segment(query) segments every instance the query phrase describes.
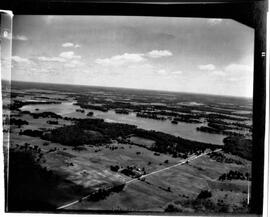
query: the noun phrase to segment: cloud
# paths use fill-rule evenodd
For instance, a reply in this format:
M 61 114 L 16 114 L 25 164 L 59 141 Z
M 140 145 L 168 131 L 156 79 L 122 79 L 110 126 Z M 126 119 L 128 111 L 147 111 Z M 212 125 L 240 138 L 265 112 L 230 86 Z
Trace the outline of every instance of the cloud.
M 124 53 L 123 55 L 119 55 L 113 56 L 110 58 L 105 58 L 103 59 L 99 58 L 95 60 L 95 63 L 100 65 L 111 66 L 121 66 L 125 64 L 132 63 L 138 63 L 144 61 L 145 59 L 143 56 L 143 54 L 135 53 Z
M 45 62 L 52 63 L 59 62 L 57 63 L 61 63 L 65 64 L 63 66 L 70 68 L 75 68 L 75 67 L 84 65 L 84 64 L 81 60 L 80 62 L 81 56 L 77 55 L 75 55 L 73 51 L 66 51 L 68 52 L 63 52 L 58 55 L 60 56 L 52 57 L 43 57 L 45 56 L 38 57 L 38 60 Z M 47 67 L 51 66 L 56 67 L 54 63 L 53 65 L 49 64 L 51 65 L 47 65 Z
M 29 59 L 18 56 L 12 56 L 12 60 L 18 63 L 30 63 L 31 61 Z
M 78 60 L 74 59 L 75 60 L 70 60 L 72 61 L 68 62 L 64 65 L 65 67 L 74 68 L 80 65 L 82 65 L 82 62 Z
M 4 38 L 11 40 L 26 41 L 29 39 L 25 36 L 23 35 L 12 35 L 12 34 L 7 32 L 6 30 L 3 35 L 3 39 Z
M 215 25 L 220 23 L 224 20 L 222 19 L 208 19 L 207 22 L 212 25 Z
M 73 51 L 72 51 L 66 51 L 68 52 L 63 52 L 59 54 L 59 58 L 60 57 L 67 59 L 81 59 L 81 56 L 76 55 L 75 56 Z
M 162 69 L 158 70 L 155 72 L 159 75 L 165 76 L 169 76 L 170 77 L 171 76 L 175 76 L 183 74 L 182 73 L 182 71 L 178 70 L 177 71 L 173 71 Z
M 154 66 L 152 64 L 146 63 L 141 63 L 143 64 L 135 65 L 130 65 L 126 67 L 129 69 L 133 69 L 137 70 L 139 68 L 143 68 L 152 69 L 150 70 L 154 69 Z
M 250 81 L 252 84 L 253 76 L 253 70 L 252 66 L 243 64 L 238 64 L 232 63 L 225 67 L 225 71 L 228 76 L 228 80 L 233 82 L 240 81 Z
M 148 58 L 149 57 L 154 58 L 166 57 L 171 56 L 173 55 L 171 51 L 167 50 L 153 50 L 147 53 Z
M 183 73 L 182 71 L 178 70 L 179 71 L 176 71 L 170 72 L 175 75 L 179 75 Z
M 216 67 L 212 64 L 208 64 L 206 65 L 200 65 L 197 67 L 201 70 L 203 70 L 210 71 L 215 70 Z
M 252 67 L 248 65 L 238 64 L 233 63 L 231 64 L 230 64 L 220 70 L 216 69 L 215 65 L 211 64 L 204 65 L 200 65 L 197 67 L 201 70 L 207 71 L 211 71 L 212 76 L 213 75 L 220 76 L 225 76 L 225 74 L 228 78 L 232 78 L 232 76 L 238 76 L 236 77 L 246 76 L 244 75 L 248 76 L 250 75 L 252 71 Z
M 219 70 L 214 70 L 216 71 L 212 71 L 212 74 L 218 76 L 224 76 L 227 74 L 223 71 Z
M 65 42 L 67 43 L 63 43 L 62 46 L 63 47 L 73 47 L 74 45 L 74 44 L 70 42 Z
M 241 79 L 234 77 L 227 79 L 232 82 L 236 82 L 241 80 Z
M 228 81 L 233 81 L 241 79 L 239 78 L 247 77 L 247 78 L 252 76 L 252 67 L 248 65 L 232 63 L 221 69 L 216 69 L 216 68 L 213 64 L 201 65 L 198 66 L 199 69 L 202 70 L 210 72 L 210 75 L 217 76 L 226 76 L 226 79 L 230 80 Z
M 25 36 L 23 35 L 14 35 L 13 38 L 13 40 L 26 41 L 29 39 Z
M 63 63 L 69 61 L 77 60 L 81 59 L 81 56 L 77 55 L 75 55 L 73 51 L 66 51 L 68 52 L 63 52 L 58 55 L 60 56 L 52 57 L 43 57 L 45 56 L 38 57 L 38 60 L 46 62 L 58 62 Z
M 107 66 L 121 66 L 126 64 L 137 63 L 147 60 L 146 57 L 151 58 L 157 58 L 171 56 L 173 55 L 172 52 L 171 52 L 167 50 L 153 50 L 147 53 L 125 53 L 121 55 L 116 55 L 109 58 L 99 58 L 95 60 L 95 63 L 100 65 Z
M 234 64 L 229 64 L 229 65 L 225 67 L 225 71 L 230 73 L 237 74 L 241 74 L 239 73 L 244 74 L 251 73 L 252 71 L 252 67 L 248 65 L 240 64 L 236 64 L 232 63 Z
M 64 62 L 67 60 L 61 57 L 48 57 L 40 56 L 42 57 L 38 57 L 38 61 L 39 60 L 47 62 Z
M 160 70 L 159 71 L 158 69 L 157 74 L 165 76 L 166 75 L 168 75 L 168 72 L 166 70 L 162 69 Z
M 65 42 L 67 43 L 63 43 L 62 46 L 63 47 L 68 48 L 71 47 L 78 48 L 81 46 L 79 44 L 75 44 L 70 42 Z

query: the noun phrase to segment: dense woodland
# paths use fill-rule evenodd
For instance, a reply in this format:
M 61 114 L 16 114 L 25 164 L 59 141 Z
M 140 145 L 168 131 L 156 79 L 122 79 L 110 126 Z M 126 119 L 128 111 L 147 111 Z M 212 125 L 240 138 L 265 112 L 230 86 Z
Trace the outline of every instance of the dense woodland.
M 252 141 L 251 139 L 247 139 L 243 137 L 239 136 L 241 137 L 228 137 L 224 139 L 224 146 L 223 150 L 226 152 L 236 155 L 237 155 L 248 160 L 252 160 Z
M 9 153 L 9 165 L 8 192 L 8 196 L 7 200 L 8 206 L 9 211 L 50 211 L 56 209 L 55 205 L 58 201 L 62 201 L 62 203 L 67 200 L 71 200 L 70 196 L 79 195 L 87 190 L 82 187 L 74 184 L 64 179 L 60 176 L 51 171 L 46 168 L 41 167 L 39 163 L 36 159 L 36 155 L 35 151 L 31 150 L 26 146 L 23 150 L 19 150 L 11 149 Z
M 18 100 L 13 100 L 12 104 L 10 106 L 10 110 L 17 110 L 26 105 L 44 104 L 59 104 L 62 102 L 56 101 L 25 101 L 25 102 Z
M 11 118 L 10 118 L 9 122 L 10 120 L 10 125 L 14 125 L 18 126 L 19 129 L 22 125 L 28 125 L 29 123 L 30 122 L 21 119 Z
M 50 131 L 41 135 L 41 138 L 47 140 L 60 143 L 64 145 L 72 146 L 91 145 L 100 145 L 109 143 L 113 140 L 118 140 L 119 138 L 126 139 L 132 135 L 141 137 L 155 141 L 154 145 L 148 149 L 162 153 L 170 154 L 176 157 L 181 153 L 185 153 L 185 154 L 197 152 L 201 152 L 208 148 L 212 149 L 219 148 L 219 146 L 215 145 L 198 142 L 185 139 L 178 137 L 173 136 L 169 134 L 164 133 L 155 131 L 149 131 L 137 128 L 136 126 L 132 125 L 116 123 L 108 123 L 101 119 L 84 119 L 80 120 L 76 120 L 76 124 L 70 126 L 66 126 L 55 129 L 50 130 Z M 25 131 L 22 133 L 25 134 Z
M 231 170 L 227 173 L 225 173 L 220 176 L 218 180 L 222 181 L 229 180 L 250 180 L 251 178 L 249 173 L 245 173 L 245 174 L 239 171 L 233 171 Z

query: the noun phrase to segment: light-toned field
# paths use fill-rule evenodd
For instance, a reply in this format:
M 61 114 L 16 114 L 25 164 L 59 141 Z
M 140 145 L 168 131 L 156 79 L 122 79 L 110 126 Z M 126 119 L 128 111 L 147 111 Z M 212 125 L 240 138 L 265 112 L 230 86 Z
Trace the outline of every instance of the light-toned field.
M 237 201 L 241 201 L 247 197 L 247 181 L 235 182 L 221 182 L 217 180 L 220 175 L 231 170 L 237 169 L 240 167 L 234 164 L 226 165 L 211 161 L 208 156 L 205 156 L 197 159 L 188 164 L 182 165 L 160 173 L 155 174 L 146 178 L 145 181 L 138 181 L 131 184 L 127 185 L 123 192 L 117 194 L 113 194 L 104 200 L 96 202 L 83 201 L 67 208 L 68 209 L 76 210 L 87 209 L 94 209 L 98 210 L 102 209 L 109 210 L 118 209 L 128 211 L 164 211 L 165 205 L 171 201 L 175 201 L 189 198 L 190 199 L 195 199 L 201 190 L 208 190 L 212 191 L 214 200 L 216 201 L 220 199 L 232 198 L 226 200 L 227 203 L 233 205 Z M 167 190 L 169 186 L 170 191 Z M 231 196 L 225 196 L 226 194 Z

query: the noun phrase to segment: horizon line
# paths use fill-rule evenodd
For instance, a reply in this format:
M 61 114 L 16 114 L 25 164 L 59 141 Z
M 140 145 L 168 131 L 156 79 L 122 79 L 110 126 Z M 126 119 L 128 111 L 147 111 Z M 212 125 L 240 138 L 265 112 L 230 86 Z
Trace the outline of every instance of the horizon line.
M 46 84 L 64 85 L 79 86 L 92 87 L 111 88 L 127 89 L 134 90 L 151 91 L 175 93 L 194 94 L 202 95 L 219 96 L 225 97 L 240 98 L 253 99 L 253 96 L 245 96 L 227 95 L 219 94 L 205 93 L 191 92 L 179 91 L 167 90 L 153 89 L 149 89 L 137 88 L 131 87 L 133 88 L 127 87 L 109 86 L 92 85 L 84 84 L 79 84 L 63 83 L 45 82 L 29 81 L 15 80 L 11 80 L 3 79 L 2 77 L 1 81 L 13 82 L 32 83 L 39 84 L 37 83 Z

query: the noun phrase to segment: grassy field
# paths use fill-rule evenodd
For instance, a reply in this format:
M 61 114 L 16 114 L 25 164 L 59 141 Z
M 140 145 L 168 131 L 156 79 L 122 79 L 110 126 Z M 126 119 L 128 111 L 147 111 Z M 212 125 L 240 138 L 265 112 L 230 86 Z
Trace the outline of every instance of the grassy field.
M 217 177 L 228 170 L 240 167 L 236 165 L 231 165 L 226 168 L 221 164 L 209 161 L 209 157 L 206 156 L 195 160 L 192 163 L 183 165 L 148 177 L 143 181 L 138 181 L 131 184 L 127 185 L 123 192 L 116 194 L 110 196 L 104 200 L 96 202 L 92 202 L 83 201 L 67 208 L 72 210 L 89 209 L 93 210 L 108 209 L 108 210 L 119 209 L 125 211 L 163 211 L 167 203 L 177 200 L 191 200 L 195 199 L 201 190 L 211 190 L 213 193 L 213 201 L 217 203 L 217 200 L 223 200 L 232 207 L 236 201 L 242 201 L 247 195 L 247 182 L 237 183 L 236 182 L 224 183 L 216 180 Z M 224 200 L 228 197 L 228 193 L 232 199 Z
M 152 147 L 150 146 L 154 145 L 155 141 L 148 139 L 147 139 L 140 137 L 135 136 L 131 136 L 129 139 L 132 143 L 145 146 L 148 147 Z

